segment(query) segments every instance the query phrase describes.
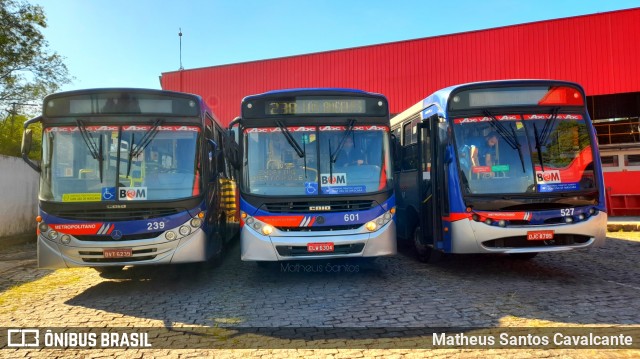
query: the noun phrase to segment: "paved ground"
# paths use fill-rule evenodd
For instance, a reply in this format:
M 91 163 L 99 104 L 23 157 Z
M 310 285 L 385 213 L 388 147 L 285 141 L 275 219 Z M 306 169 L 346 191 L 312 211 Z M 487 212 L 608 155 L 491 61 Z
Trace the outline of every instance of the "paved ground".
M 238 245 L 229 250 L 228 256 L 219 267 L 203 270 L 192 267 L 131 268 L 109 278 L 102 277 L 91 269 L 41 270 L 35 269 L 35 244 L 25 244 L 0 250 L 0 327 L 230 327 L 382 327 L 391 328 L 424 327 L 457 327 L 636 326 L 640 325 L 640 266 L 638 260 L 640 233 L 636 232 L 610 233 L 610 239 L 604 247 L 582 252 L 542 254 L 530 261 L 518 261 L 502 256 L 450 256 L 437 265 L 425 265 L 414 260 L 409 250 L 404 249 L 398 256 L 379 259 L 372 264 L 357 262 L 299 262 L 262 269 L 251 263 L 240 262 Z M 383 356 L 414 357 L 482 357 L 507 355 L 517 357 L 632 357 L 640 355 L 640 351 L 586 350 L 417 350 L 404 344 L 404 349 L 263 349 L 221 350 L 204 352 L 200 350 L 175 350 L 81 351 L 0 349 L 0 357 L 67 357 L 72 354 L 88 357 L 113 356 L 131 358 L 144 356 L 196 357 L 204 354 L 219 357 L 379 357 Z M 271 343 L 291 342 L 290 337 L 270 337 Z

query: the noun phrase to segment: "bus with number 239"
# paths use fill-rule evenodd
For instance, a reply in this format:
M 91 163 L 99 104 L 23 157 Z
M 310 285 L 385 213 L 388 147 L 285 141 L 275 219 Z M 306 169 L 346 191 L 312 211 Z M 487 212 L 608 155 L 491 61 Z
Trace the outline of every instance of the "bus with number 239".
M 22 148 L 23 159 L 40 174 L 39 213 L 37 220 L 37 242 L 38 264 L 40 268 L 58 268 L 84 266 L 93 267 L 102 272 L 120 269 L 126 265 L 202 262 L 218 257 L 238 226 L 235 204 L 235 179 L 223 153 L 226 133 L 216 118 L 199 96 L 167 91 L 139 89 L 90 89 L 51 94 L 44 99 L 42 115 L 26 122 Z M 32 139 L 31 124 L 42 124 L 42 164 L 33 163 L 28 157 Z

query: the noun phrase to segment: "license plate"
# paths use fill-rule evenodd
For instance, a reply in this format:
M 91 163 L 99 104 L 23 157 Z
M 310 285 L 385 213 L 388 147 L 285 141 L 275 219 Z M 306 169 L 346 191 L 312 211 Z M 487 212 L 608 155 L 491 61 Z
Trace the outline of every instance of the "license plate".
M 121 258 L 132 257 L 132 249 L 130 248 L 122 248 L 118 249 L 104 249 L 103 252 L 104 258 Z
M 330 242 L 327 242 L 323 243 L 308 243 L 307 246 L 307 251 L 310 252 L 334 252 L 334 243 Z
M 544 230 L 540 231 L 528 231 L 527 234 L 527 240 L 552 240 L 554 237 L 554 231 L 552 230 Z

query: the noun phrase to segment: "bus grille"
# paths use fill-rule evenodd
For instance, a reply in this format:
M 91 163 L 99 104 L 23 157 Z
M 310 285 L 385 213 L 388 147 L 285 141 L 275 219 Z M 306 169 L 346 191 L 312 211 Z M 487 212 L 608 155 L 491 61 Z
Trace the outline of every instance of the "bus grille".
M 501 238 L 496 239 L 484 242 L 482 242 L 482 245 L 489 248 L 517 248 L 532 247 L 555 246 L 564 246 L 587 243 L 590 239 L 590 236 L 570 234 L 555 234 L 553 240 L 547 241 L 541 241 L 537 240 L 535 241 L 527 240 L 526 235 Z
M 362 226 L 362 224 L 355 224 L 353 225 L 331 226 L 322 226 L 300 227 L 277 227 L 279 230 L 287 232 L 316 232 L 323 231 L 330 232 L 334 231 L 351 230 L 356 229 Z
M 124 235 L 118 240 L 112 238 L 108 235 L 74 235 L 75 238 L 81 241 L 99 242 L 102 241 L 122 241 L 137 240 L 141 240 L 155 238 L 161 235 L 164 232 L 151 232 L 147 233 L 142 233 L 138 234 Z
M 161 209 L 151 208 L 147 209 L 115 210 L 85 210 L 63 211 L 56 213 L 56 217 L 73 220 L 98 221 L 107 221 L 111 222 L 137 220 L 143 220 L 173 215 L 185 210 L 181 208 L 159 208 Z
M 368 200 L 344 200 L 342 201 L 335 201 L 313 202 L 304 201 L 296 202 L 289 202 L 267 203 L 265 204 L 267 212 L 278 213 L 318 213 L 337 212 L 358 211 L 371 209 L 377 205 L 376 201 Z M 312 207 L 321 208 L 326 207 L 331 209 L 311 210 Z
M 86 257 L 82 258 L 83 262 L 88 263 L 104 263 L 127 262 L 133 262 L 151 260 L 156 258 L 157 254 L 157 249 L 143 249 L 139 250 L 132 250 L 132 257 L 116 258 L 92 257 Z M 99 251 L 79 251 L 79 256 L 103 256 L 103 252 Z
M 364 248 L 364 243 L 356 243 L 357 244 L 334 245 L 334 252 L 308 252 L 306 246 L 276 246 L 276 249 L 281 256 L 295 257 L 296 256 L 320 256 L 333 255 L 361 253 Z

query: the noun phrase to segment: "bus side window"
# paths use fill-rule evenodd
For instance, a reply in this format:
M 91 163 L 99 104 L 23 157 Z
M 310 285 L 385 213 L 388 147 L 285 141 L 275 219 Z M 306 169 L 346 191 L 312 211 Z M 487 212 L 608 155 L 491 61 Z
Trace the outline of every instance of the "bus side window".
M 412 134 L 414 129 L 417 131 L 417 125 L 411 122 L 407 123 L 403 126 L 403 144 L 401 154 L 401 159 L 402 163 L 401 166 L 403 171 L 416 170 L 418 166 L 417 160 L 418 156 L 417 139 L 417 135 Z

